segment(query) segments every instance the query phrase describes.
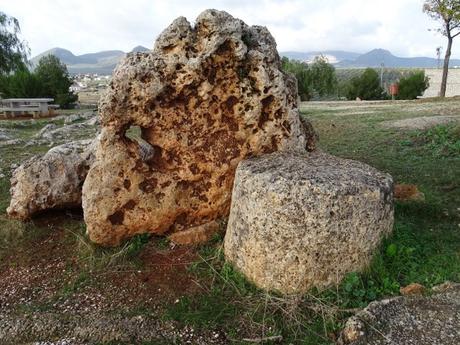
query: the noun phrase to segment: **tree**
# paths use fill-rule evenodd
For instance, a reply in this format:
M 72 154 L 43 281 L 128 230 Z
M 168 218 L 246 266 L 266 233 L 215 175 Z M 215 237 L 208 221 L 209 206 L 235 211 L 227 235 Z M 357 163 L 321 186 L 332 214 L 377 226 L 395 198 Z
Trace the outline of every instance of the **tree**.
M 346 98 L 353 100 L 359 97 L 360 99 L 365 100 L 379 100 L 385 98 L 384 91 L 380 85 L 380 78 L 378 74 L 375 70 L 371 68 L 367 68 L 360 76 L 353 77 L 348 84 L 346 88 Z
M 453 39 L 460 34 L 460 0 L 426 0 L 422 10 L 435 20 L 441 22 L 442 27 L 436 30 L 448 38 L 448 43 L 445 55 L 440 93 L 440 97 L 445 97 L 446 92 L 448 71 L 452 45 L 453 43 Z
M 69 91 L 69 87 L 72 85 L 72 81 L 69 75 L 66 65 L 62 63 L 55 55 L 47 55 L 40 59 L 36 68 L 35 73 L 41 83 L 43 88 L 42 91 L 43 96 L 54 98 L 55 102 L 64 108 L 69 107 L 70 104 L 75 102 L 78 98 L 76 95 Z
M 327 59 L 323 56 L 318 56 L 320 57 L 315 57 L 314 61 L 311 65 L 311 72 L 312 76 L 313 88 L 321 97 L 332 94 L 337 88 L 337 80 L 335 72 L 335 68 L 327 62 Z
M 426 76 L 424 71 L 418 71 L 412 73 L 406 77 L 401 78 L 399 84 L 399 94 L 397 95 L 397 99 L 416 99 L 417 97 L 422 95 L 425 90 L 429 87 L 429 78 Z
M 0 12 L 0 75 L 6 75 L 13 71 L 24 68 L 27 64 L 27 57 L 29 50 L 26 43 L 19 38 L 20 30 L 19 22 L 16 18 L 9 16 L 2 12 Z
M 286 57 L 282 57 L 282 69 L 287 72 L 291 73 L 296 77 L 298 85 L 298 92 L 302 101 L 308 101 L 316 95 L 320 97 L 332 94 L 336 90 L 337 82 L 334 67 L 328 63 L 324 57 L 317 57 L 312 64 L 306 64 L 308 63 L 294 60 L 290 60 Z
M 43 96 L 43 87 L 41 82 L 39 78 L 33 73 L 32 73 L 27 69 L 23 69 L 17 71 L 13 74 L 7 76 L 3 76 L 2 80 L 0 84 L 0 90 L 4 97 L 19 98 L 24 98 L 39 97 Z
M 294 60 L 290 60 L 286 57 L 282 57 L 282 67 L 283 71 L 293 74 L 297 80 L 298 92 L 299 96 L 302 101 L 308 101 L 312 96 L 313 90 L 311 81 L 311 77 L 309 71 L 308 64 L 298 61 Z

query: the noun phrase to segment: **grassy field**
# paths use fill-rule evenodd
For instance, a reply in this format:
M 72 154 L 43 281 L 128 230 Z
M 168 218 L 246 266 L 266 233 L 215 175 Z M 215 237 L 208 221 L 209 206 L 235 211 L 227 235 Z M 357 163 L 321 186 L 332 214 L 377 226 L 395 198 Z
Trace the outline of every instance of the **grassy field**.
M 425 195 L 425 202 L 397 202 L 395 206 L 395 223 L 393 235 L 382 244 L 367 272 L 350 274 L 337 289 L 319 292 L 314 292 L 302 298 L 281 298 L 263 293 L 252 288 L 221 259 L 219 249 L 203 254 L 203 263 L 199 266 L 220 283 L 213 293 L 202 295 L 195 301 L 187 300 L 176 308 L 175 317 L 180 320 L 200 324 L 213 318 L 203 306 L 231 313 L 220 324 L 237 328 L 237 324 L 254 325 L 253 332 L 260 336 L 283 334 L 285 341 L 302 344 L 326 344 L 332 342 L 345 317 L 356 308 L 362 308 L 373 300 L 399 294 L 400 287 L 416 282 L 431 287 L 447 280 L 460 282 L 460 124 L 440 125 L 430 129 L 404 131 L 385 128 L 381 123 L 395 120 L 426 116 L 460 116 L 460 100 L 432 101 L 386 102 L 302 103 L 302 114 L 310 119 L 320 138 L 319 148 L 335 155 L 364 162 L 391 174 L 397 183 L 415 184 Z
M 104 312 L 150 316 L 184 329 L 192 327 L 196 334 L 207 334 L 211 329 L 222 344 L 247 344 L 247 339 L 267 338 L 266 344 L 280 342 L 286 344 L 333 344 L 346 318 L 373 300 L 398 295 L 400 287 L 415 282 L 431 287 L 447 280 L 460 282 L 460 125 L 454 123 L 421 130 L 397 130 L 381 124 L 389 121 L 426 116 L 460 116 L 460 100 L 453 99 L 445 101 L 432 100 L 397 102 L 368 102 L 304 103 L 301 108 L 302 114 L 311 120 L 320 137 L 319 148 L 335 155 L 362 161 L 391 174 L 397 183 L 415 184 L 426 195 L 423 202 L 397 202 L 395 206 L 395 223 L 393 235 L 384 241 L 367 272 L 350 273 L 339 287 L 323 291 L 313 291 L 303 296 L 284 297 L 258 290 L 223 260 L 221 233 L 211 243 L 195 248 L 177 248 L 162 238 L 144 236 L 136 237 L 119 248 L 103 249 L 90 244 L 84 234 L 85 228 L 79 213 L 43 215 L 35 221 L 24 224 L 7 219 L 4 210 L 9 202 L 9 184 L 10 166 L 37 152 L 45 152 L 46 146 L 29 149 L 0 147 L 1 167 L 6 176 L 0 179 L 0 279 L 24 268 L 36 268 L 41 258 L 50 259 L 48 238 L 52 238 L 59 251 L 52 251 L 62 263 L 63 273 L 49 274 L 56 281 L 50 289 L 41 288 L 48 283 L 44 276 L 34 284 L 39 293 L 29 301 L 10 299 L 17 313 L 26 310 L 59 312 L 56 306 L 84 294 L 99 293 L 111 300 L 112 304 L 104 305 Z M 21 132 L 23 137 L 30 136 L 44 125 L 40 122 Z M 126 289 L 133 301 L 121 298 Z

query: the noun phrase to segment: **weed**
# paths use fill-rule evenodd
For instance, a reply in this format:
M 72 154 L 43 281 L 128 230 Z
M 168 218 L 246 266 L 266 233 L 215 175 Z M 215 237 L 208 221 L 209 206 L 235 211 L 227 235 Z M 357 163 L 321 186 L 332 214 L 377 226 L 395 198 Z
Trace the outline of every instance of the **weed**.
M 455 157 L 460 155 L 460 125 L 454 125 L 438 125 L 426 131 L 416 132 L 414 140 L 423 145 L 436 156 L 445 157 Z
M 84 233 L 85 225 L 81 223 L 81 228 L 75 231 L 71 231 L 75 236 L 77 244 L 77 252 L 81 262 L 91 270 L 100 270 L 111 267 L 123 265 L 128 265 L 134 263 L 134 260 L 148 241 L 151 235 L 147 234 L 142 234 L 135 236 L 118 247 L 112 248 L 107 248 L 99 246 L 90 241 Z
M 199 254 L 201 259 L 190 267 L 190 271 L 194 273 L 200 281 L 207 281 L 207 291 L 201 295 L 183 297 L 174 304 L 168 307 L 165 317 L 199 328 L 217 328 L 224 329 L 234 341 L 241 341 L 245 338 L 277 336 L 282 335 L 283 341 L 290 342 L 302 341 L 302 344 L 328 344 L 332 341 L 328 338 L 338 327 L 333 316 L 338 310 L 322 303 L 318 297 L 308 295 L 301 298 L 284 296 L 259 290 L 240 273 L 224 260 L 221 243 L 201 247 Z
M 3 215 L 0 215 L 0 251 L 8 248 L 12 245 L 20 241 L 23 237 L 24 232 L 26 228 L 26 224 L 20 221 L 13 220 L 7 219 L 7 217 Z
M 76 277 L 71 279 L 69 283 L 65 284 L 58 293 L 56 297 L 60 297 L 64 299 L 65 299 L 77 292 L 79 290 L 88 285 L 90 284 L 91 278 L 88 272 L 83 271 L 78 273 Z
M 10 252 L 28 242 L 33 242 L 49 234 L 49 229 L 35 226 L 33 222 L 24 222 L 17 220 L 8 218 L 8 216 L 4 214 L 0 214 L 0 262 L 1 264 L 1 259 L 6 253 Z

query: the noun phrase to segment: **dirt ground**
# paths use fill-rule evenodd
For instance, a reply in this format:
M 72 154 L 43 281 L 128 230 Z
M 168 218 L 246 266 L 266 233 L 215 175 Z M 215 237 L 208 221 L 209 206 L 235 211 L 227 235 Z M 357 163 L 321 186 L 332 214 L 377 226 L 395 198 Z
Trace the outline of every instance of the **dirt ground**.
M 81 210 L 70 212 L 61 211 L 47 212 L 32 221 L 37 233 L 34 239 L 8 251 L 2 258 L 0 267 L 0 345 L 40 340 L 68 341 L 68 344 L 90 344 L 109 341 L 118 341 L 122 343 L 162 342 L 169 343 L 175 339 L 187 339 L 184 343 L 211 344 L 225 343 L 225 335 L 218 331 L 195 332 L 191 329 L 178 327 L 170 320 L 161 320 L 165 305 L 175 303 L 181 297 L 198 293 L 203 289 L 187 269 L 196 259 L 196 248 L 163 246 L 159 244 L 160 238 L 149 241 L 138 255 L 134 264 L 120 264 L 99 270 L 84 268 L 87 264 L 79 252 L 74 233 L 69 230 L 69 217 L 75 222 L 81 221 Z M 109 323 L 114 330 L 108 335 L 105 326 Z M 137 329 L 143 324 L 142 330 Z
M 34 138 L 48 123 L 56 123 L 59 128 L 85 123 L 87 119 L 77 119 L 68 125 L 63 118 L 48 119 L 1 122 L 0 126 L 11 139 L 0 142 L 0 344 L 183 344 L 243 344 L 235 340 L 247 337 L 258 338 L 267 328 L 263 322 L 270 322 L 273 332 L 299 341 L 292 344 L 318 344 L 310 332 L 294 334 L 278 319 L 265 317 L 266 295 L 256 293 L 237 277 L 223 276 L 227 280 L 245 287 L 235 293 L 227 283 L 218 285 L 213 279 L 228 272 L 212 266 L 213 275 L 199 276 L 194 269 L 204 248 L 174 246 L 160 237 L 141 238 L 113 250 L 97 248 L 86 239 L 81 210 L 46 212 L 25 224 L 8 220 L 4 211 L 9 203 L 9 178 L 14 167 L 35 154 L 42 153 L 62 142 L 85 138 L 95 133 L 94 127 L 68 131 L 65 136 L 48 141 Z M 388 257 L 384 248 L 380 257 L 382 267 L 371 268 L 377 277 L 360 276 L 361 281 L 349 291 L 340 287 L 333 291 L 335 302 L 356 292 L 351 301 L 338 305 L 343 309 L 356 308 L 354 302 L 360 298 L 364 304 L 375 298 L 399 293 L 399 286 L 418 280 L 429 286 L 459 277 L 455 266 L 458 261 L 458 201 L 460 197 L 458 183 L 458 160 L 454 154 L 446 156 L 443 150 L 437 151 L 432 142 L 423 140 L 426 127 L 414 129 L 413 124 L 430 122 L 430 126 L 451 118 L 457 119 L 460 115 L 460 99 L 402 102 L 310 102 L 301 104 L 302 114 L 311 119 L 320 137 L 320 147 L 328 152 L 347 158 L 360 160 L 392 174 L 397 182 L 415 183 L 426 194 L 425 203 L 409 206 L 399 206 L 393 243 L 402 250 L 410 250 L 410 256 Z M 342 324 L 342 319 L 316 327 L 305 307 L 300 315 L 307 320 L 301 330 L 310 327 L 323 338 L 322 344 L 331 344 Z M 187 299 L 196 301 L 182 323 L 167 315 L 171 306 L 181 306 Z M 17 240 L 2 241 L 2 231 L 22 233 Z M 230 332 L 224 328 L 237 318 L 243 320 Z M 197 317 L 207 318 L 206 322 L 220 317 L 220 322 L 204 323 Z M 375 297 L 355 297 L 371 291 Z M 364 283 L 378 290 L 362 290 Z M 213 290 L 215 286 L 227 288 L 226 292 Z M 419 131 L 419 136 L 410 137 L 411 130 Z M 194 321 L 205 325 L 199 328 L 192 326 Z M 263 314 L 263 321 L 254 317 L 256 313 Z M 216 250 L 218 242 L 207 249 Z M 385 126 L 391 123 L 405 126 Z M 276 304 L 275 309 L 285 316 Z M 226 307 L 229 312 L 222 317 Z

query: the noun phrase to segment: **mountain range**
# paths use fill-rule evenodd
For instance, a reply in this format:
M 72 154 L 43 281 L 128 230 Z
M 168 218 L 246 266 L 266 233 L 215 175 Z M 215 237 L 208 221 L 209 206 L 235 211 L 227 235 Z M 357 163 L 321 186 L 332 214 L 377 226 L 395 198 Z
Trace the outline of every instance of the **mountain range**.
M 438 67 L 438 61 L 436 58 L 422 57 L 398 57 L 392 54 L 390 51 L 382 49 L 374 49 L 364 54 L 342 51 L 334 51 L 334 50 L 319 52 L 281 52 L 280 55 L 288 57 L 288 58 L 302 61 L 311 62 L 316 56 L 323 55 L 328 59 L 329 63 L 333 64 L 337 68 L 354 68 L 377 67 L 381 67 L 382 63 L 385 67 L 392 68 L 434 68 Z M 460 59 L 450 59 L 450 67 L 460 66 Z
M 388 68 L 436 68 L 438 65 L 438 60 L 434 58 L 424 57 L 397 57 L 387 50 L 381 49 L 375 49 L 363 54 L 337 50 L 316 51 L 308 52 L 299 52 L 293 51 L 281 52 L 280 55 L 293 59 L 308 62 L 313 61 L 316 56 L 324 55 L 336 68 L 358 68 L 373 67 L 380 68 L 382 63 Z M 42 53 L 31 59 L 32 64 L 36 65 L 41 57 L 51 54 L 57 56 L 62 62 L 66 64 L 70 74 L 87 73 L 95 73 L 105 75 L 111 74 L 117 64 L 127 53 L 120 50 L 101 51 L 101 52 L 78 55 L 74 55 L 71 51 L 61 48 L 53 48 Z M 138 52 L 149 51 L 148 47 L 138 46 L 131 50 L 131 52 Z M 450 59 L 450 67 L 460 66 L 460 59 Z
M 103 75 L 107 75 L 112 74 L 113 70 L 118 63 L 127 53 L 120 50 L 112 50 L 80 55 L 74 55 L 71 51 L 61 48 L 53 48 L 38 55 L 31 59 L 31 62 L 34 67 L 37 64 L 41 57 L 48 55 L 54 55 L 67 65 L 68 70 L 70 74 L 89 73 L 95 73 Z M 139 52 L 148 51 L 148 48 L 141 46 L 137 46 L 130 51 L 133 52 Z

